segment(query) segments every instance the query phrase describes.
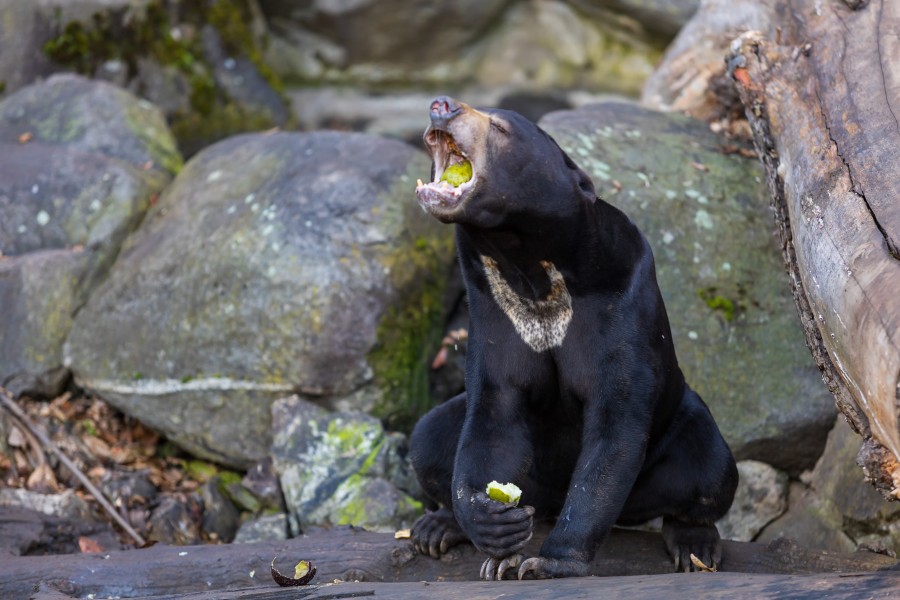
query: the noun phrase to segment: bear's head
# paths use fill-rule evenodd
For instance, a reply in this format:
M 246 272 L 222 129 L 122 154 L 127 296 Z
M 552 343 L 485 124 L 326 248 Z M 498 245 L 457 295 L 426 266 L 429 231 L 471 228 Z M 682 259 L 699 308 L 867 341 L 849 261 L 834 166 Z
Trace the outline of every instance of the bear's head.
M 418 182 L 416 193 L 421 206 L 442 222 L 464 224 L 482 228 L 514 227 L 521 223 L 577 217 L 581 206 L 597 200 L 591 179 L 567 156 L 550 136 L 531 121 L 512 111 L 497 109 L 477 109 L 448 97 L 438 97 L 431 103 L 430 122 L 423 139 L 433 158 L 432 182 Z

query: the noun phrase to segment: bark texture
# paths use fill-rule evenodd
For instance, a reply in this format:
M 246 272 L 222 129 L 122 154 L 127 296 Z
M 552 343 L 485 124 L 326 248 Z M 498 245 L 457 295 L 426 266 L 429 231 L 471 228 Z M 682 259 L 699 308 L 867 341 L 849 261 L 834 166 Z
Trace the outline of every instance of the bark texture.
M 773 195 L 773 206 L 782 237 L 784 258 L 809 346 L 840 409 L 864 440 L 858 459 L 869 480 L 888 497 L 900 496 L 900 431 L 898 427 L 898 379 L 900 375 L 900 225 L 900 47 L 900 3 L 884 0 L 867 3 L 833 0 L 770 0 L 769 30 L 749 32 L 734 41 L 728 70 L 736 82 Z
M 0 556 L 0 598 L 27 598 L 36 591 L 35 598 L 95 597 L 228 598 L 336 598 L 353 590 L 383 597 L 414 598 L 423 591 L 410 582 L 460 582 L 453 586 L 441 586 L 444 598 L 496 598 L 503 594 L 500 587 L 488 588 L 477 580 L 484 556 L 467 543 L 456 547 L 439 561 L 415 553 L 410 540 L 397 540 L 390 534 L 345 528 L 318 532 L 285 541 L 238 544 L 172 547 L 159 544 L 145 549 L 93 554 L 44 556 Z M 741 598 L 757 598 L 760 587 L 777 580 L 784 590 L 808 590 L 815 586 L 843 585 L 840 578 L 823 574 L 841 575 L 866 578 L 867 585 L 887 585 L 878 575 L 889 572 L 891 585 L 900 584 L 900 562 L 890 557 L 866 552 L 843 554 L 807 549 L 785 539 L 767 544 L 724 541 L 723 573 L 674 574 L 661 537 L 654 533 L 616 529 L 601 547 L 590 568 L 593 576 L 617 576 L 617 586 L 585 588 L 584 598 L 631 595 L 643 598 L 671 598 L 671 589 L 709 575 L 706 585 L 692 589 L 700 593 L 723 588 L 730 591 L 753 584 Z M 318 571 L 310 586 L 279 591 L 270 574 L 270 564 L 274 558 L 279 572 L 293 574 L 293 566 L 302 559 L 311 561 Z M 526 554 L 535 556 L 550 527 L 541 524 L 538 533 L 526 548 Z M 526 588 L 504 588 L 523 591 L 522 598 L 549 598 L 545 588 L 534 584 Z M 368 582 L 361 588 L 349 584 L 323 589 L 316 587 L 336 580 Z M 559 586 L 560 597 L 581 587 L 572 582 Z M 643 581 L 653 582 L 642 594 L 635 589 Z M 746 574 L 782 575 L 773 579 L 750 577 Z M 0 519 L 0 534 L 11 533 Z M 492 582 L 495 586 L 518 585 L 512 582 Z M 647 581 L 648 575 L 662 575 Z M 407 586 L 388 585 L 408 582 Z

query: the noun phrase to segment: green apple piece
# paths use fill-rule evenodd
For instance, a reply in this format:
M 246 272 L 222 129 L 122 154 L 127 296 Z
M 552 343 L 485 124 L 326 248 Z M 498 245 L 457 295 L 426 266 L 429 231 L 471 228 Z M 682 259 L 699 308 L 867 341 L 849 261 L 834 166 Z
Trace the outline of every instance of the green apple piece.
M 501 484 L 495 480 L 489 483 L 486 490 L 487 495 L 493 500 L 504 503 L 509 503 L 518 504 L 522 493 L 519 487 L 512 483 Z
M 300 579 L 307 575 L 310 569 L 310 565 L 309 561 L 302 560 L 295 566 L 294 579 Z
M 445 181 L 454 187 L 458 187 L 472 178 L 473 172 L 471 163 L 468 161 L 464 161 L 448 166 L 443 172 L 440 180 Z

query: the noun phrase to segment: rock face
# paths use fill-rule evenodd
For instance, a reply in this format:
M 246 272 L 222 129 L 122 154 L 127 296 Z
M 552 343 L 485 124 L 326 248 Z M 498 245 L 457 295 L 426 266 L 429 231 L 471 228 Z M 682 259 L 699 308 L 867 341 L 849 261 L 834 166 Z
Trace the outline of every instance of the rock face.
M 371 410 L 390 421 L 403 414 L 410 420 L 428 406 L 425 357 L 439 318 L 442 281 L 453 258 L 451 230 L 422 214 L 411 193 L 417 177 L 427 177 L 430 167 L 425 155 L 404 144 L 359 134 L 321 132 L 306 134 L 247 135 L 230 138 L 198 154 L 185 167 L 126 246 L 108 278 L 79 313 L 66 347 L 76 381 L 196 454 L 231 465 L 248 466 L 267 454 L 271 441 L 270 402 L 298 390 L 331 408 Z
M 361 413 L 330 413 L 295 396 L 273 404 L 273 419 L 276 429 L 272 452 L 275 468 L 279 475 L 289 512 L 302 531 L 312 526 L 355 525 L 374 530 L 392 530 L 409 526 L 421 512 L 422 504 L 408 494 L 418 492 L 418 486 L 405 459 L 406 437 L 396 434 L 386 434 L 379 420 Z
M 539 122 L 593 179 L 599 195 L 625 211 L 642 229 L 654 249 L 658 279 L 668 310 L 680 362 L 690 385 L 704 397 L 737 458 L 761 460 L 794 475 L 816 463 L 835 415 L 834 403 L 805 346 L 775 240 L 759 162 L 722 153 L 727 141 L 711 133 L 705 124 L 682 116 L 652 112 L 626 103 L 602 103 L 574 111 L 551 113 Z
M 181 159 L 161 114 L 154 107 L 113 86 L 68 75 L 60 75 L 19 91 L 0 103 L 0 207 L 0 341 L 0 383 L 15 393 L 51 395 L 59 391 L 69 372 L 63 367 L 61 349 L 74 315 L 100 277 L 104 276 L 118 253 L 126 236 L 137 227 L 153 199 L 181 166 Z
M 533 90 L 585 87 L 591 90 L 613 91 L 636 94 L 659 57 L 659 33 L 648 34 L 635 19 L 595 3 L 557 0 L 435 2 L 425 11 L 420 4 L 407 0 L 344 2 L 316 2 L 314 7 L 276 0 L 260 2 L 274 33 L 266 59 L 284 78 L 370 85 L 395 84 L 496 87 L 503 86 Z M 667 40 L 675 31 L 661 36 Z
M 407 0 L 365 0 L 350 2 L 328 0 L 305 4 L 281 0 L 263 0 L 259 3 L 277 31 L 290 34 L 296 25 L 328 40 L 340 49 L 340 61 L 346 64 L 374 61 L 390 62 L 404 56 L 411 67 L 421 67 L 440 60 L 449 54 L 457 53 L 480 32 L 490 26 L 508 4 L 510 0 L 441 0 L 431 3 L 427 11 Z

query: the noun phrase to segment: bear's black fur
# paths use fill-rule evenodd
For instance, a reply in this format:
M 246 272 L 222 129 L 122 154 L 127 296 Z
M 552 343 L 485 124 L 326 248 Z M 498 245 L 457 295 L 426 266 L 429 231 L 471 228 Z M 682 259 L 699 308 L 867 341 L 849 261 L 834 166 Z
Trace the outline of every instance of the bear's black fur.
M 469 540 L 488 555 L 481 576 L 494 580 L 518 565 L 519 578 L 587 575 L 590 560 L 615 523 L 637 523 L 663 515 L 663 537 L 677 569 L 692 569 L 691 552 L 711 567 L 721 561 L 721 544 L 714 523 L 728 511 L 737 483 L 736 464 L 705 403 L 687 385 L 679 368 L 648 242 L 626 215 L 596 196 L 592 182 L 543 130 L 512 111 L 475 109 L 443 96 L 431 104 L 431 122 L 424 139 L 434 158 L 433 181 L 416 187 L 419 203 L 441 221 L 455 224 L 459 258 L 468 293 L 470 317 L 465 393 L 438 406 L 422 418 L 412 434 L 410 453 L 415 471 L 426 493 L 444 507 L 419 519 L 411 537 L 419 551 L 436 557 L 458 542 Z M 526 559 L 518 554 L 531 537 L 534 514 L 558 516 L 537 557 Z M 516 483 L 523 491 L 521 507 L 489 500 L 484 489 L 491 480 Z M 467 159 L 473 167 L 472 179 L 456 187 L 438 181 L 446 168 Z

